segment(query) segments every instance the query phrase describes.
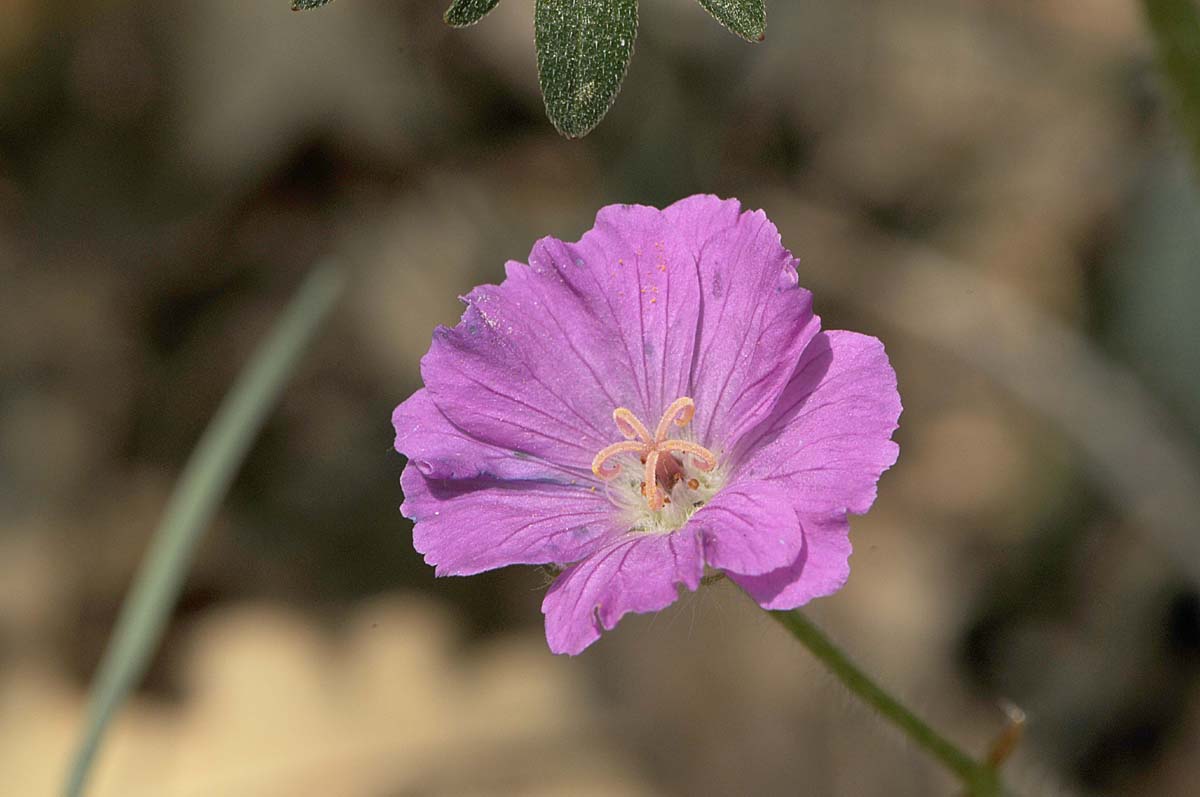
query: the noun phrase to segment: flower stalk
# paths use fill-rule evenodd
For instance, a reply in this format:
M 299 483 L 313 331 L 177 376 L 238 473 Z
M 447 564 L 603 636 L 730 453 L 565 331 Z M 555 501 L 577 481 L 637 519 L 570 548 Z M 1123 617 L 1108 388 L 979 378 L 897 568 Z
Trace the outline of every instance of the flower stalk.
M 996 769 L 978 761 L 928 725 L 865 673 L 816 626 L 800 610 L 768 612 L 786 628 L 856 696 L 875 709 L 914 742 L 935 758 L 961 781 L 970 797 L 999 797 L 1003 792 L 1001 781 Z

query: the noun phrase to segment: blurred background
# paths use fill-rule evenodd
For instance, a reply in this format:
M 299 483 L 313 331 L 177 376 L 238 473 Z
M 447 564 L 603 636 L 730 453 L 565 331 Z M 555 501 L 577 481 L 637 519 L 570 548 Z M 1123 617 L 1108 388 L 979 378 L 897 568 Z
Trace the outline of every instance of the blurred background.
M 711 191 L 766 210 L 796 255 L 826 327 L 868 331 L 887 342 L 904 396 L 900 463 L 883 478 L 876 509 L 853 523 L 853 574 L 845 590 L 810 607 L 825 630 L 948 735 L 980 754 L 1003 726 L 1002 699 L 1024 708 L 1030 724 L 1006 777 L 1026 794 L 1191 795 L 1200 776 L 1200 268 L 1200 201 L 1137 4 L 1131 0 L 773 0 L 766 42 L 752 47 L 724 31 L 691 0 L 647 0 L 626 87 L 600 128 L 581 142 L 559 138 L 540 107 L 529 0 L 508 0 L 473 29 L 449 30 L 435 0 L 340 0 L 319 11 L 293 15 L 284 0 L 0 0 L 0 658 L 0 794 L 54 793 L 82 719 L 85 693 L 127 586 L 187 455 L 233 378 L 315 260 L 335 254 L 352 270 L 349 291 L 288 388 L 203 545 L 160 654 L 108 737 L 93 782 L 95 795 L 728 795 L 953 795 L 948 776 L 841 690 L 786 633 L 728 584 L 711 585 L 658 615 L 629 617 L 578 660 L 549 655 L 538 610 L 548 577 L 534 567 L 439 581 L 413 551 L 401 500 L 389 412 L 418 385 L 417 365 L 435 325 L 458 320 L 457 294 L 494 281 L 543 234 L 575 241 L 606 202 L 664 203 Z

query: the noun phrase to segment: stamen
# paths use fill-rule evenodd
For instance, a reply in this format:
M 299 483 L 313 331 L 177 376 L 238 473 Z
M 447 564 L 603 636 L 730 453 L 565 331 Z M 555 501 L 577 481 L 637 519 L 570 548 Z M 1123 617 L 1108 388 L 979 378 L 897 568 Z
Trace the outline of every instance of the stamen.
M 597 454 L 592 463 L 592 471 L 598 477 L 605 480 L 610 480 L 620 473 L 622 466 L 618 463 L 609 463 L 608 460 L 623 453 L 639 453 L 643 451 L 645 445 L 635 442 L 630 441 L 616 443 L 606 447 Z
M 663 494 L 658 487 L 656 475 L 660 453 L 656 448 L 647 453 L 645 468 L 644 482 L 646 486 L 646 497 L 651 510 L 656 511 L 662 508 L 663 504 L 662 500 Z
M 717 461 L 715 456 L 707 449 L 697 444 L 676 439 L 662 441 L 656 445 L 658 449 L 664 451 L 676 451 L 690 454 L 697 462 L 697 467 L 706 472 L 716 467 Z
M 652 441 L 648 431 L 639 419 L 628 409 L 621 407 L 613 411 L 613 418 L 618 428 L 624 437 L 631 440 L 637 438 L 648 444 Z
M 664 413 L 658 424 L 654 440 L 659 443 L 666 439 L 670 424 L 674 422 L 680 428 L 686 427 L 694 415 L 695 409 L 694 401 L 688 397 L 680 397 L 673 402 Z
M 637 454 L 644 467 L 641 491 L 651 511 L 657 512 L 670 502 L 669 490 L 685 478 L 682 463 L 673 453 L 691 455 L 694 466 L 705 472 L 713 470 L 718 462 L 713 452 L 696 443 L 667 437 L 672 424 L 681 428 L 686 427 L 694 417 L 696 403 L 689 397 L 679 397 L 669 406 L 660 418 L 653 439 L 647 428 L 633 412 L 623 406 L 614 410 L 613 419 L 626 441 L 612 444 L 601 450 L 593 460 L 592 469 L 596 476 L 606 481 L 615 478 L 622 470 L 621 464 L 610 460 L 624 454 Z M 690 477 L 686 483 L 691 490 L 699 489 L 699 480 Z

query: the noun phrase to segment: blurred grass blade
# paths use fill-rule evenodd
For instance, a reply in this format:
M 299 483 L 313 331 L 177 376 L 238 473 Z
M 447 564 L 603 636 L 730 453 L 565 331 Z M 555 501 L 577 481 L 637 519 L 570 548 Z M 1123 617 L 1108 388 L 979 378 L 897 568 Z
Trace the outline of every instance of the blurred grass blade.
M 69 771 L 64 793 L 70 797 L 80 795 L 108 724 L 125 697 L 139 681 L 159 641 L 182 586 L 197 543 L 214 516 L 234 476 L 305 349 L 340 294 L 344 278 L 334 266 L 323 265 L 311 272 L 267 339 L 247 364 L 197 444 L 168 502 L 161 521 L 124 604 L 92 686 L 85 727 Z
M 535 14 L 535 35 L 540 83 L 548 116 L 560 133 L 569 138 L 582 137 L 592 130 L 609 110 L 621 86 L 632 54 L 637 28 L 637 0 L 537 0 Z
M 291 7 L 292 11 L 297 11 L 313 9 L 320 7 L 332 1 L 333 0 L 293 0 Z
M 747 40 L 753 42 L 763 41 L 765 35 L 766 19 L 765 0 L 699 0 L 700 4 L 718 21 L 729 30 Z
M 1161 64 L 1171 84 L 1175 98 L 1177 116 L 1192 152 L 1194 171 L 1200 175 L 1200 9 L 1195 0 L 1142 0 L 1146 16 L 1155 38 Z
M 480 20 L 498 4 L 499 0 L 454 0 L 443 16 L 447 24 L 456 27 L 462 27 L 474 24 Z

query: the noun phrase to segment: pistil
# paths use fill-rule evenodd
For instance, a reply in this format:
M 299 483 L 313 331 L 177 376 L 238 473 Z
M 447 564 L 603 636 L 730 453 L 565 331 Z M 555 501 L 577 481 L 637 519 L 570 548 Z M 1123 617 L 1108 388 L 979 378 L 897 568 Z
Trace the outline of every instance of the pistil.
M 626 441 L 612 444 L 601 450 L 593 460 L 592 469 L 596 476 L 607 481 L 616 477 L 621 471 L 621 464 L 611 460 L 623 454 L 637 454 L 644 464 L 644 478 L 642 491 L 651 510 L 658 511 L 669 501 L 668 493 L 673 486 L 685 476 L 683 464 L 675 454 L 690 456 L 695 467 L 704 472 L 710 471 L 717 466 L 716 457 L 706 448 L 690 441 L 667 437 L 672 425 L 682 428 L 690 424 L 695 412 L 695 403 L 690 397 L 680 397 L 670 405 L 659 420 L 653 438 L 639 418 L 629 409 L 620 407 L 613 411 L 614 422 Z M 689 478 L 689 487 L 698 481 Z M 665 492 L 659 485 L 665 485 Z

